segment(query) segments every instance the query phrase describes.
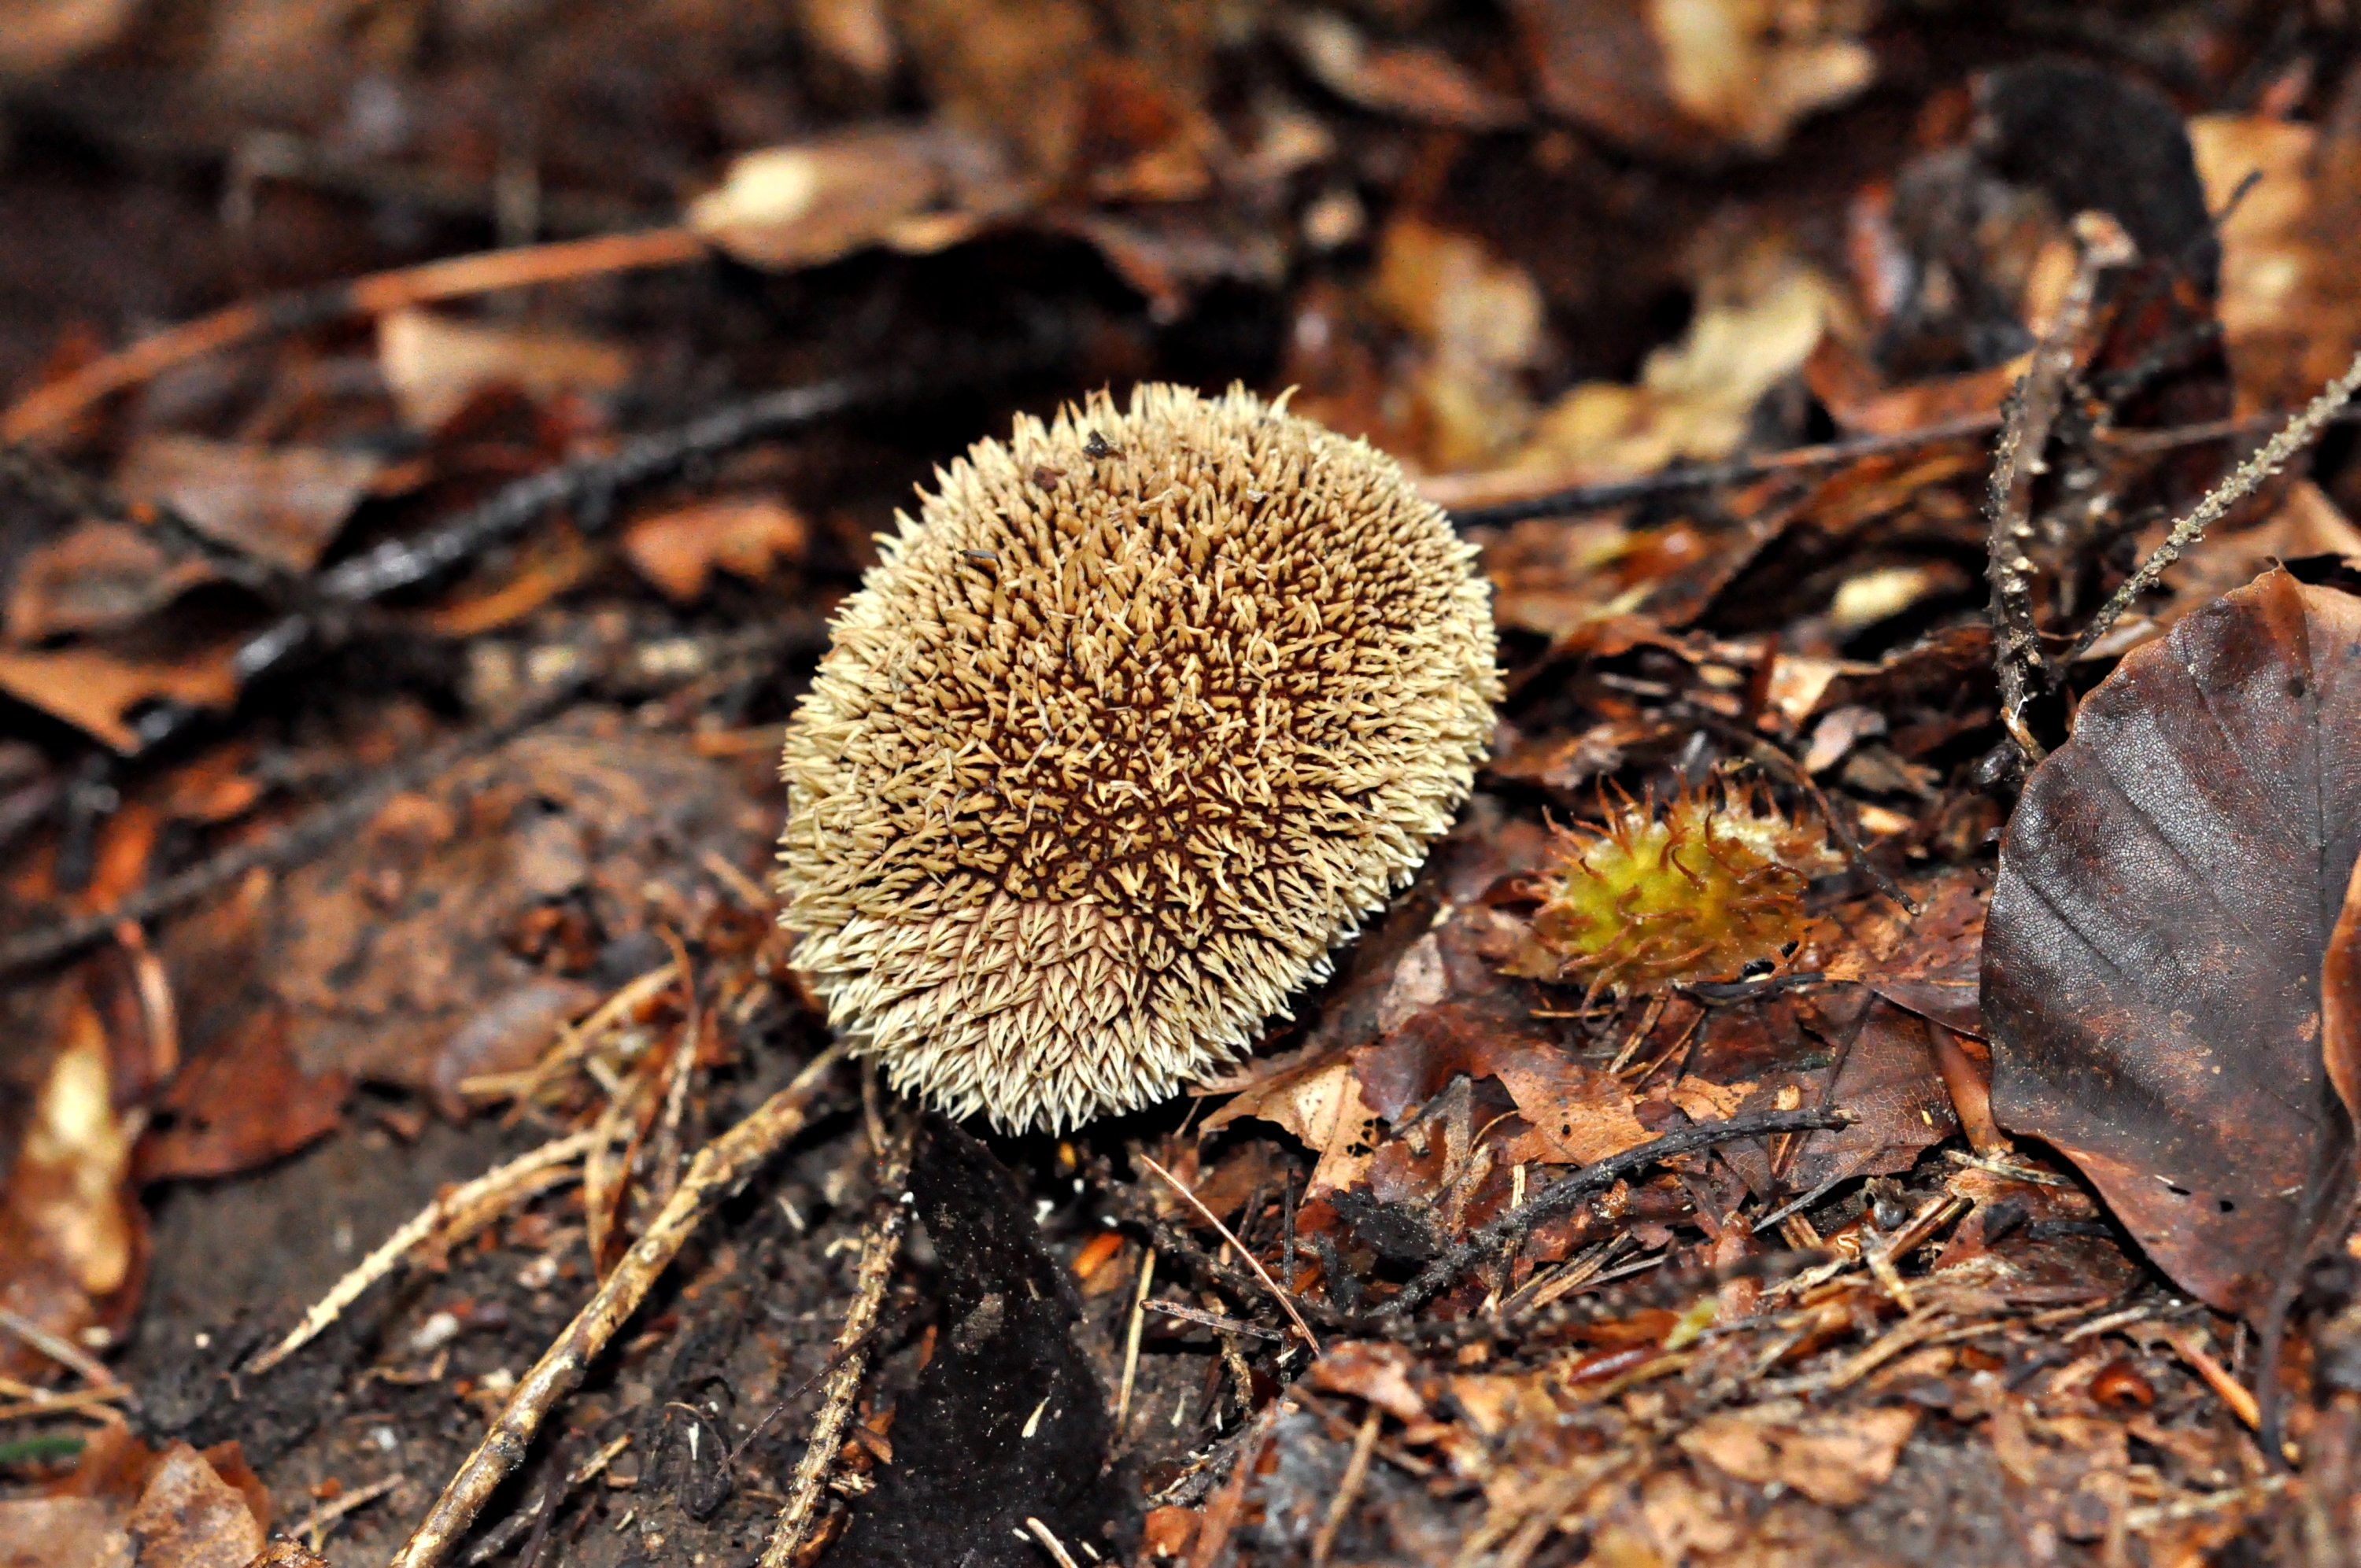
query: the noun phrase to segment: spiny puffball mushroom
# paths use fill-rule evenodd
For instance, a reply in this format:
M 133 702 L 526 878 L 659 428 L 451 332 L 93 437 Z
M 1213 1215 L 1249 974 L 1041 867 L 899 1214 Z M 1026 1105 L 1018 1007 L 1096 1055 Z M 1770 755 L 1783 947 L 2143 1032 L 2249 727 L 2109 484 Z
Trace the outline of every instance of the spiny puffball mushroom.
M 1488 588 L 1466 545 L 1386 455 L 1236 388 L 1213 400 L 1175 386 L 1142 385 L 1123 410 L 1103 392 L 1048 424 L 1021 416 L 1009 443 L 983 440 L 938 478 L 835 619 L 833 641 L 788 729 L 783 766 L 790 801 L 778 882 L 804 970 L 840 1034 L 901 1088 L 1006 1128 L 1061 1128 L 1157 1101 L 1246 1050 L 1293 992 L 1330 973 L 1330 953 L 1407 883 L 1470 790 L 1499 690 Z

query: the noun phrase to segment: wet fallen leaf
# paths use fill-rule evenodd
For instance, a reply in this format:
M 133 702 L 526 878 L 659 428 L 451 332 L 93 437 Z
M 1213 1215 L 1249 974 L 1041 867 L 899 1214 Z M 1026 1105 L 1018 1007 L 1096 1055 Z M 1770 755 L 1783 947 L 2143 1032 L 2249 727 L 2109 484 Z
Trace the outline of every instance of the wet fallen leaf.
M 101 1303 L 130 1282 L 141 1219 L 125 1187 L 131 1146 L 113 1102 L 108 1045 L 104 1022 L 77 984 L 58 992 L 46 1023 L 59 1031 L 60 1044 L 33 1100 L 5 1188 L 0 1188 L 0 1305 L 64 1337 L 101 1321 Z M 25 1361 L 14 1338 L 0 1342 L 0 1370 L 27 1371 L 48 1365 L 39 1358 Z
M 139 11 L 137 0 L 17 0 L 7 7 L 5 28 L 0 28 L 0 78 L 40 76 L 56 71 L 105 47 L 117 37 Z
M 168 1449 L 130 1515 L 126 1526 L 138 1545 L 137 1568 L 242 1568 L 263 1549 L 264 1534 L 244 1495 L 224 1480 L 203 1456 L 184 1442 Z
M 188 1064 L 155 1104 L 153 1129 L 139 1146 L 137 1167 L 141 1182 L 189 1177 L 217 1177 L 256 1168 L 303 1147 L 338 1126 L 350 1080 L 335 1070 L 313 1078 L 302 1073 L 290 1044 L 288 1017 L 283 1007 L 269 1006 L 247 1011 L 229 1035 Z
M 1406 215 L 1389 225 L 1379 241 L 1377 272 L 1370 285 L 1370 300 L 1388 319 L 1414 337 L 1423 360 L 1410 380 L 1421 407 L 1419 443 L 1425 466 L 1448 470 L 1481 463 L 1520 435 L 1532 416 L 1527 400 L 1513 378 L 1541 349 L 1543 317 L 1543 295 L 1531 275 L 1477 237 Z
M 2222 280 L 2219 311 L 2242 411 L 2298 406 L 2348 364 L 2361 340 L 2361 293 L 2350 258 L 2350 237 L 2361 214 L 2361 142 L 2348 131 L 2263 115 L 2205 115 L 2190 121 L 2189 131 L 2209 204 L 2224 214 L 2221 222 Z M 2244 192 L 2233 208 L 2231 193 Z
M 921 125 L 864 126 L 742 155 L 731 163 L 721 185 L 690 203 L 686 218 L 694 231 L 737 260 L 766 269 L 784 269 L 827 263 L 872 244 L 888 243 L 914 218 L 937 203 L 950 184 L 946 163 L 958 153 L 955 139 L 943 126 Z
M 1325 87 L 1361 107 L 1423 123 L 1480 130 L 1499 129 L 1521 123 L 1525 116 L 1522 104 L 1488 87 L 1472 72 L 1438 50 L 1422 46 L 1373 44 L 1350 19 L 1332 12 L 1312 12 L 1297 18 L 1289 35 L 1304 67 Z
M 1305 1190 L 1313 1196 L 1347 1188 L 1364 1177 L 1378 1135 L 1377 1116 L 1365 1099 L 1350 1052 L 1333 1051 L 1312 1060 L 1294 1065 L 1258 1080 L 1205 1120 L 1204 1130 L 1209 1134 L 1236 1119 L 1255 1117 L 1279 1124 L 1321 1157 Z
M 152 534 L 126 523 L 94 521 L 82 523 L 57 538 L 29 550 L 18 562 L 7 592 L 6 626 L 8 640 L 22 646 L 35 644 L 65 633 L 107 630 L 127 626 L 173 600 L 191 587 L 214 579 L 217 574 L 210 563 L 168 551 Z
M 1982 1005 L 1994 1056 L 1993 1110 L 2004 1125 L 2046 1138 L 2075 1160 L 2158 1264 L 2184 1287 L 2224 1310 L 2259 1313 L 2292 1247 L 2310 1244 L 2304 1201 L 2334 1163 L 2349 1158 L 2351 1124 L 2323 1068 L 2322 960 L 2361 845 L 2361 601 L 2274 571 L 2181 621 L 2166 639 L 2134 651 L 2081 706 L 2073 738 L 2037 770 L 2008 828 L 1984 940 Z
M 141 741 L 130 720 L 140 707 L 161 699 L 208 708 L 225 708 L 236 699 L 236 640 L 225 640 L 212 645 L 162 651 L 151 656 L 85 643 L 48 650 L 0 650 L 0 689 L 75 727 L 121 752 L 138 751 Z
M 1388 1122 L 1396 1123 L 1444 1090 L 1455 1075 L 1499 1080 L 1529 1126 L 1503 1144 L 1503 1160 L 1584 1165 L 1646 1141 L 1650 1135 L 1636 1119 L 1631 1091 L 1615 1076 L 1574 1057 L 1559 1040 L 1557 1021 L 1544 1016 L 1543 987 L 1498 973 L 1489 951 L 1505 935 L 1482 910 L 1458 915 L 1420 941 L 1441 977 L 1429 994 L 1396 1013 L 1379 1042 L 1355 1054 L 1362 1100 Z
M 454 1110 L 458 1082 L 528 1062 L 560 1020 L 597 997 L 597 989 L 570 975 L 548 973 L 514 950 L 521 923 L 540 908 L 580 911 L 595 943 L 613 942 L 662 920 L 689 930 L 719 897 L 699 861 L 708 851 L 741 865 L 774 828 L 726 761 L 702 759 L 674 744 L 623 733 L 588 716 L 531 734 L 417 792 L 398 795 L 353 839 L 271 889 L 260 944 L 259 982 L 288 1008 L 296 1069 L 308 1080 L 333 1075 L 430 1091 Z
M 2361 861 L 2356 861 L 2341 909 L 2331 933 L 2323 960 L 2322 1013 L 2323 1054 L 2327 1071 L 2347 1108 L 2361 1107 Z
M 903 0 L 893 8 L 896 27 L 928 97 L 960 134 L 997 144 L 1033 175 L 1053 180 L 1066 172 L 1079 150 L 1085 110 L 1083 77 L 1099 41 L 1091 7 L 1074 0 Z
M 55 1497 L 0 1501 L 0 1563 L 8 1568 L 111 1568 L 130 1563 L 133 1552 L 127 1535 L 112 1517 L 113 1511 L 98 1498 Z
M 1315 1388 L 1360 1398 L 1406 1423 L 1422 1420 L 1428 1415 L 1427 1402 L 1409 1379 L 1417 1367 L 1416 1357 L 1407 1346 L 1372 1341 L 1354 1341 L 1332 1345 L 1312 1369 L 1308 1379 Z
M 1960 1127 L 1927 1036 L 1925 1020 L 1873 997 L 1860 1020 L 1830 1092 L 1826 1069 L 1766 1073 L 1737 1108 L 1748 1113 L 1773 1110 L 1787 1101 L 1818 1104 L 1821 1096 L 1857 1113 L 1851 1125 L 1809 1133 L 1791 1157 L 1775 1165 L 1762 1140 L 1725 1146 L 1721 1155 L 1758 1193 L 1802 1192 L 1852 1175 L 1895 1173 L 1910 1169 L 1923 1151 L 1957 1134 Z M 1830 1030 L 1841 1036 L 1853 1027 L 1839 1025 Z
M 1726 456 L 1741 445 L 1756 403 L 1772 386 L 1801 367 L 1819 339 L 1831 291 L 1817 270 L 1769 246 L 1759 253 L 1738 257 L 1701 280 L 1698 308 L 1681 342 L 1651 352 L 1636 385 L 1607 381 L 1583 382 L 1539 412 L 1529 437 L 1511 460 L 1512 466 L 1547 471 L 1571 484 L 1651 472 L 1678 458 L 1710 460 Z

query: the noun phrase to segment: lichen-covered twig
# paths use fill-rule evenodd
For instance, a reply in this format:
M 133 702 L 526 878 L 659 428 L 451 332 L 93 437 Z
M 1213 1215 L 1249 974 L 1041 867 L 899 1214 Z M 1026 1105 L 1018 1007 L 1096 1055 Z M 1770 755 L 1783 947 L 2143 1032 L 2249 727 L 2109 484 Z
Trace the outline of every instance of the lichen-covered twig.
M 2056 668 L 2059 673 L 2095 644 L 2140 596 L 2153 587 L 2164 571 L 2234 507 L 2251 495 L 2336 418 L 2361 386 L 2361 356 L 2357 356 L 2345 372 L 2322 390 L 2306 408 L 2287 422 L 2261 448 L 2212 489 L 2186 517 L 2173 524 L 2167 537 L 2099 610 Z
M 914 1204 L 908 1201 L 908 1185 L 917 1120 L 914 1115 L 879 1148 L 879 1186 L 857 1273 L 855 1293 L 838 1338 L 820 1408 L 761 1561 L 761 1568 L 788 1568 L 809 1537 L 828 1471 L 842 1445 L 870 1361 L 871 1339 Z
M 521 1382 L 499 1418 L 390 1563 L 390 1568 L 435 1568 L 467 1530 L 484 1505 L 524 1455 L 542 1422 L 640 1306 L 649 1290 L 708 1212 L 740 1187 L 807 1124 L 812 1098 L 844 1055 L 840 1044 L 829 1047 L 747 1117 L 700 1150 L 676 1190 L 571 1324 Z
M 2048 328 L 2011 398 L 1992 470 L 1989 500 L 1988 577 L 1992 587 L 1991 613 L 2003 723 L 2028 766 L 2045 752 L 2026 724 L 2022 713 L 2032 695 L 2033 679 L 2048 672 L 2038 641 L 2032 591 L 2036 565 L 2028 551 L 2035 534 L 2033 513 L 2035 483 L 2047 469 L 2043 455 L 2074 374 L 2092 348 L 2092 320 L 2102 275 L 2136 260 L 2136 249 L 2119 224 L 2101 214 L 2086 213 L 2074 219 L 2080 251 L 2076 271 Z

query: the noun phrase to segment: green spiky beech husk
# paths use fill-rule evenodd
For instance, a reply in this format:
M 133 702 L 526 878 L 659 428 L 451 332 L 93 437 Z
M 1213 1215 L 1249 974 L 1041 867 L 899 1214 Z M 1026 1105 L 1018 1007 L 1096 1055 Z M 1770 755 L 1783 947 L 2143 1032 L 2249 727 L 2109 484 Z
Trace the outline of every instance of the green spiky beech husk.
M 1532 922 L 1533 937 L 1558 962 L 1557 980 L 1585 985 L 1589 993 L 1645 992 L 1674 982 L 1730 978 L 1752 961 L 1775 958 L 1803 933 L 1802 895 L 1810 880 L 1844 866 L 1819 827 L 1790 821 L 1759 789 L 1718 779 L 1699 788 L 1686 787 L 1662 809 L 1653 798 L 1600 800 L 1604 825 L 1558 828 L 1558 858 L 1538 884 L 1544 896 Z

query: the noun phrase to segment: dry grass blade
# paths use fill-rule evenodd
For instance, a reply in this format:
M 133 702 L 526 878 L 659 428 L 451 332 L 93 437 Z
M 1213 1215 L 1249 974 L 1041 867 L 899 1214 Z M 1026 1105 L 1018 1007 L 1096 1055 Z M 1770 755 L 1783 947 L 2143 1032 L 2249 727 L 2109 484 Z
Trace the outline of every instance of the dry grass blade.
M 1052 1530 L 1037 1517 L 1027 1516 L 1025 1521 L 1026 1527 L 1032 1536 L 1052 1557 L 1060 1568 L 1080 1568 L 1073 1558 Z
M 1146 1305 L 1154 1277 L 1156 1253 L 1150 1245 L 1143 1249 L 1143 1255 L 1126 1333 L 1124 1362 L 1115 1415 L 1115 1429 L 1119 1441 L 1128 1429 L 1128 1417 L 1144 1331 Z
M 50 1359 L 78 1374 L 95 1387 L 120 1391 L 125 1386 L 109 1368 L 78 1346 L 15 1312 L 0 1307 L 0 1330 L 10 1333 Z
M 307 1541 L 311 1551 L 317 1554 L 323 1548 L 329 1527 L 338 1520 L 374 1501 L 401 1484 L 402 1477 L 398 1475 L 385 1477 L 316 1506 L 300 1521 L 289 1529 L 288 1533 Z

